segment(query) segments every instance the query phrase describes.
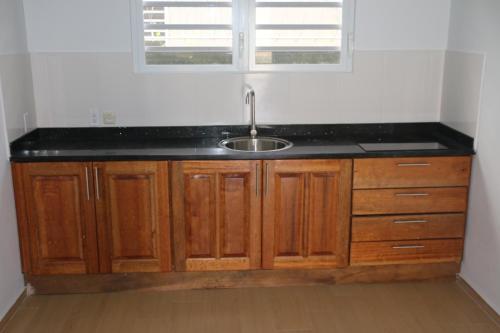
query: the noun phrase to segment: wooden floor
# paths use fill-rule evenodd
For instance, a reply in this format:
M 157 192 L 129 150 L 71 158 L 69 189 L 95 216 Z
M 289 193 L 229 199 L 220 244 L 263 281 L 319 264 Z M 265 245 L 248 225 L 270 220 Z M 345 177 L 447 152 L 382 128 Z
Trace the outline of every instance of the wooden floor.
M 377 332 L 446 332 L 461 333 L 500 332 L 499 328 L 490 319 L 454 281 L 446 282 L 401 283 L 365 285 L 344 285 L 299 287 L 232 289 L 158 292 L 149 291 L 55 296 L 34 296 L 27 299 L 8 323 L 4 332 L 54 333 L 85 332 L 125 333 L 130 332 L 162 332 L 183 333 L 187 332 L 242 333 L 292 332 L 296 333 Z

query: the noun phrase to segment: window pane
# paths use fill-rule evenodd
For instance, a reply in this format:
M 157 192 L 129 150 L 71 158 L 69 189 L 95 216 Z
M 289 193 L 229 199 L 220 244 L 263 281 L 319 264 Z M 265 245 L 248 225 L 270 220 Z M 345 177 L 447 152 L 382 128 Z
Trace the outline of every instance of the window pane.
M 341 45 L 341 34 L 339 30 L 257 30 L 256 37 L 257 35 L 257 40 L 256 44 L 257 48 L 262 47 L 288 47 L 292 48 L 297 47 L 335 47 L 339 48 Z
M 256 56 L 256 64 L 265 64 L 269 65 L 276 64 L 336 64 L 340 62 L 340 52 L 290 52 L 268 51 L 257 51 Z
M 230 52 L 225 53 L 219 52 L 195 52 L 197 53 L 181 52 L 176 53 L 168 52 L 146 52 L 146 63 L 152 65 L 177 65 L 200 64 L 225 64 L 230 65 L 232 62 L 232 53 Z
M 148 30 L 145 31 L 145 46 L 154 46 L 175 48 L 190 47 L 197 47 L 201 48 L 206 47 L 224 47 L 231 48 L 232 44 L 232 32 L 228 30 L 156 30 L 152 31 Z M 147 36 L 150 32 L 154 34 L 153 36 Z
M 214 64 L 232 64 L 232 46 L 233 42 L 232 21 L 232 1 L 223 0 L 199 0 L 195 1 L 179 0 L 167 1 L 143 1 L 144 33 L 144 40 L 146 52 L 146 64 L 156 65 L 161 64 L 165 65 Z
M 342 1 L 328 0 L 303 1 L 295 0 L 261 0 L 256 2 L 256 64 L 340 64 L 340 52 L 342 45 Z
M 256 24 L 329 24 L 342 25 L 342 8 L 278 8 L 260 7 L 256 9 Z

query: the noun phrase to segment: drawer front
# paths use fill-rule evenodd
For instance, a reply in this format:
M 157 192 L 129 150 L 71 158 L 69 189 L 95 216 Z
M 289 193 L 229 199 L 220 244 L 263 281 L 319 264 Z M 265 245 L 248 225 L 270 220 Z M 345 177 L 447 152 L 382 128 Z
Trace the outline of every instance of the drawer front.
M 454 188 L 425 188 L 403 189 L 360 190 L 353 190 L 353 215 L 376 215 L 399 214 L 441 213 L 465 212 L 467 205 L 467 188 L 463 187 L 458 187 Z
M 353 183 L 354 189 L 395 188 L 422 187 L 435 187 L 468 186 L 470 177 L 471 157 L 428 157 L 426 158 L 391 158 L 357 159 L 354 162 L 354 179 Z
M 352 220 L 352 242 L 369 241 L 413 240 L 426 239 L 453 238 L 460 238 L 464 237 L 465 220 L 465 214 L 441 214 L 437 215 L 420 215 L 388 216 L 362 217 L 354 217 Z
M 424 263 L 441 262 L 460 262 L 462 257 L 463 243 L 463 239 L 449 239 L 445 240 L 407 241 L 369 242 L 352 243 L 351 248 L 351 265 L 373 265 L 396 264 Z

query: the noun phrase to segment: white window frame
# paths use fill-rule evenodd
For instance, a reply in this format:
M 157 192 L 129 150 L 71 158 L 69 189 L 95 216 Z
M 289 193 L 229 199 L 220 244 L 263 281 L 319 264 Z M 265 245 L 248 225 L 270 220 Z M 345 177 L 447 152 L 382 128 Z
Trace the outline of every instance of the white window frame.
M 228 72 L 247 73 L 270 72 L 351 72 L 354 52 L 354 36 L 355 0 L 343 0 L 342 13 L 343 17 L 342 28 L 342 39 L 340 64 L 283 64 L 261 65 L 255 63 L 256 50 L 255 43 L 256 32 L 255 27 L 256 0 L 232 0 L 232 12 L 233 40 L 232 55 L 233 63 L 229 65 L 216 64 L 212 65 L 146 65 L 146 53 L 144 39 L 143 0 L 130 0 L 131 10 L 132 44 L 135 71 L 139 73 L 192 72 Z

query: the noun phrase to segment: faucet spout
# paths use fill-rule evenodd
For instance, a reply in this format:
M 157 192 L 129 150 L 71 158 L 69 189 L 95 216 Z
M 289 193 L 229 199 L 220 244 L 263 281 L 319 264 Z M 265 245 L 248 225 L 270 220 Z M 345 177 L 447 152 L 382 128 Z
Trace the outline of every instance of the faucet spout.
M 257 130 L 255 117 L 256 119 L 255 102 L 255 92 L 253 88 L 249 87 L 249 88 L 246 94 L 245 103 L 250 106 L 251 118 L 251 122 L 250 135 L 252 139 L 256 138 L 258 133 Z

